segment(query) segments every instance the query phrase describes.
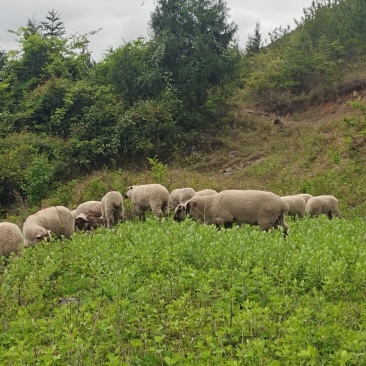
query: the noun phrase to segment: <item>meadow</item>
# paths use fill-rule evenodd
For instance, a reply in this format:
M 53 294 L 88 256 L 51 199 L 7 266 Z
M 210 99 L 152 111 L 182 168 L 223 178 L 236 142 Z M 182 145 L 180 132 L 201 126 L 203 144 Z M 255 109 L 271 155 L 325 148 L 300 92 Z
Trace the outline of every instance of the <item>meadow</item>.
M 161 221 L 150 216 L 144 223 L 133 220 L 119 224 L 112 230 L 101 228 L 90 234 L 76 233 L 72 240 L 46 242 L 25 250 L 21 256 L 12 256 L 1 263 L 0 286 L 0 365 L 266 365 L 364 365 L 366 361 L 366 268 L 366 223 L 360 218 L 329 220 L 324 216 L 317 219 L 288 220 L 290 227 L 289 235 L 285 240 L 280 230 L 261 232 L 258 228 L 245 225 L 218 231 L 211 225 L 205 225 L 189 220 L 178 224 L 170 218 Z

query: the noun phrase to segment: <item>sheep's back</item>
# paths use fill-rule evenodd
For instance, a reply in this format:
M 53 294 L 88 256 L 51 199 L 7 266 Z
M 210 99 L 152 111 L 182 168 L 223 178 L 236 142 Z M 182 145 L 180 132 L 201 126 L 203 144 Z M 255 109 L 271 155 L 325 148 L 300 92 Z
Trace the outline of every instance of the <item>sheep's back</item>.
M 52 234 L 59 238 L 63 236 L 70 238 L 74 232 L 75 220 L 74 216 L 69 209 L 63 206 L 54 206 L 42 210 L 34 214 L 29 216 L 24 223 L 23 228 L 23 236 L 29 238 L 33 233 L 35 228 L 39 226 L 47 230 L 50 230 Z
M 206 222 L 214 223 L 227 220 L 227 218 L 232 217 L 233 221 L 240 223 L 257 224 L 259 219 L 263 217 L 275 217 L 288 210 L 288 204 L 278 196 L 271 192 L 251 190 L 226 190 L 214 195 L 206 196 L 195 196 L 189 202 L 196 202 L 198 210 L 204 214 Z
M 169 192 L 167 188 L 162 185 L 158 184 L 148 184 L 144 185 L 140 185 L 133 188 L 132 202 L 144 206 L 150 206 L 152 201 L 159 201 L 163 202 L 164 201 L 168 202 L 169 198 Z

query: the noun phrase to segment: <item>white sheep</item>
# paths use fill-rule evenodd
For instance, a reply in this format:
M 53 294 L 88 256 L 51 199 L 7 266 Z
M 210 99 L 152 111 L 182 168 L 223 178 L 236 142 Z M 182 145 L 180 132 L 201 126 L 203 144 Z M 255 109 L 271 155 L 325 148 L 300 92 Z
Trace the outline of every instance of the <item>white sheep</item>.
M 215 190 L 211 189 L 202 189 L 204 190 L 197 191 L 196 194 L 198 196 L 203 196 L 215 194 L 219 193 Z
M 63 206 L 53 206 L 39 211 L 26 219 L 23 225 L 23 235 L 25 243 L 25 246 L 33 245 L 38 243 L 43 240 L 50 240 L 52 234 L 57 238 L 70 238 L 74 232 L 75 222 L 75 218 L 69 209 Z
M 102 216 L 101 201 L 88 201 L 81 204 L 74 210 L 72 212 L 75 218 L 75 228 L 79 230 L 85 230 L 83 231 L 90 230 L 96 228 L 104 223 L 101 217 Z
M 173 209 L 174 210 L 177 205 L 181 203 L 185 203 L 186 202 L 196 194 L 196 192 L 193 188 L 187 187 L 185 188 L 175 189 L 169 194 L 169 198 L 168 202 L 169 204 L 169 208 Z
M 23 236 L 19 227 L 15 224 L 8 222 L 2 222 L 0 225 L 0 256 L 9 256 L 12 252 L 17 253 L 24 242 Z
M 101 218 L 103 221 L 105 226 L 109 228 L 113 225 L 124 219 L 124 211 L 123 198 L 121 193 L 117 191 L 110 191 L 102 198 L 101 203 L 101 208 L 102 214 Z
M 145 220 L 145 212 L 150 208 L 155 216 L 160 217 L 167 216 L 169 213 L 168 200 L 169 202 L 169 192 L 167 188 L 162 185 L 158 184 L 146 184 L 144 185 L 138 185 L 130 186 L 125 194 L 125 198 L 130 198 L 135 208 L 137 214 L 140 220 Z
M 338 206 L 338 200 L 334 196 L 330 195 L 323 195 L 319 196 L 315 196 L 309 199 L 306 206 L 306 213 L 313 217 L 317 217 L 321 214 L 326 214 L 330 220 L 332 219 L 332 215 L 336 216 L 336 217 L 340 218 L 341 216 Z
M 233 223 L 242 224 L 259 225 L 262 230 L 268 230 L 272 227 L 276 228 L 280 225 L 283 226 L 285 235 L 287 234 L 288 226 L 284 218 L 289 208 L 288 204 L 278 196 L 271 192 L 255 190 L 226 190 L 216 194 L 205 196 L 195 196 L 186 203 L 178 205 L 175 211 L 174 220 L 182 222 L 188 213 L 195 219 L 207 224 L 215 224 L 218 228 L 221 224 L 225 227 L 230 227 Z
M 289 206 L 289 210 L 287 214 L 288 216 L 292 216 L 302 218 L 305 216 L 306 202 L 304 198 L 303 199 L 301 195 L 291 195 L 287 196 L 281 196 L 281 199 L 285 200 Z

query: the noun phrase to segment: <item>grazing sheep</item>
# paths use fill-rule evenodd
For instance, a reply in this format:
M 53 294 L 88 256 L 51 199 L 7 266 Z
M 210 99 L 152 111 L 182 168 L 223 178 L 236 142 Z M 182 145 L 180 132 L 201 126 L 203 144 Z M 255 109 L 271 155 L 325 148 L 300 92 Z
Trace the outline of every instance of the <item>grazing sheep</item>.
M 169 201 L 168 199 L 169 207 L 169 208 L 174 209 L 178 204 L 187 202 L 189 199 L 193 197 L 196 193 L 194 189 L 188 187 L 186 188 L 174 189 L 169 195 Z
M 101 201 L 88 201 L 81 204 L 72 212 L 75 218 L 75 227 L 77 230 L 81 230 L 85 231 L 90 230 L 96 228 L 101 225 L 103 225 L 103 221 L 101 217 L 102 216 Z
M 118 221 L 123 220 L 124 215 L 124 211 L 123 198 L 121 193 L 117 191 L 110 191 L 102 198 L 101 203 L 102 219 L 106 227 L 110 228 L 113 225 L 118 223 Z
M 75 222 L 75 218 L 69 209 L 63 206 L 54 206 L 42 210 L 28 217 L 25 221 L 23 227 L 23 235 L 25 243 L 25 246 L 34 245 L 45 239 L 49 241 L 51 238 L 51 234 L 58 238 L 64 237 L 66 238 L 70 238 L 74 232 Z
M 288 196 L 281 196 L 281 200 L 282 198 L 289 206 L 289 210 L 287 214 L 287 215 L 302 218 L 305 216 L 306 202 L 304 198 L 303 198 L 299 195 L 292 195 Z
M 310 198 L 314 197 L 310 194 L 302 193 L 299 194 L 297 194 L 293 196 L 298 196 L 304 199 L 306 203 Z
M 23 236 L 19 227 L 15 224 L 8 222 L 2 222 L 0 225 L 0 256 L 9 256 L 12 252 L 16 253 L 19 251 L 20 247 L 24 242 Z
M 198 191 L 196 192 L 196 196 L 203 196 L 216 194 L 219 193 L 215 190 L 211 189 L 204 189 L 200 191 Z
M 167 216 L 169 212 L 168 204 L 169 198 L 169 192 L 165 186 L 158 184 L 146 184 L 144 185 L 138 185 L 130 186 L 125 194 L 125 198 L 130 198 L 132 202 L 135 207 L 136 212 L 140 220 L 146 220 L 145 216 L 145 212 L 150 208 L 155 216 L 160 217 Z
M 216 194 L 207 196 L 195 196 L 186 203 L 178 205 L 175 211 L 174 220 L 181 221 L 185 218 L 187 213 L 191 215 L 194 219 L 197 219 L 206 224 L 215 224 L 218 228 L 221 224 L 228 228 L 234 223 L 242 224 L 259 225 L 261 229 L 267 231 L 272 227 L 276 228 L 280 225 L 283 226 L 285 235 L 287 234 L 288 226 L 285 221 L 284 217 L 289 208 L 288 204 L 278 196 L 271 192 L 255 190 L 226 190 Z
M 306 206 L 306 213 L 313 217 L 317 217 L 321 214 L 326 214 L 330 220 L 332 218 L 332 214 L 339 218 L 341 217 L 341 215 L 338 206 L 338 200 L 334 196 L 330 195 L 322 195 L 320 196 L 316 196 L 309 199 Z

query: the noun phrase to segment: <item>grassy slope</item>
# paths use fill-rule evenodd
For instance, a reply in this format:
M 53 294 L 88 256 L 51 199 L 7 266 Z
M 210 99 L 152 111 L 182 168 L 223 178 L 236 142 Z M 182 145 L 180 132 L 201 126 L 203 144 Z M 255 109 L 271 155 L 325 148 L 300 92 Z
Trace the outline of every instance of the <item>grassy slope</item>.
M 358 99 L 361 103 L 365 101 L 360 94 L 350 94 L 335 102 L 312 108 L 304 112 L 281 118 L 282 125 L 276 127 L 273 123 L 273 117 L 254 115 L 245 108 L 239 106 L 234 113 L 235 124 L 227 130 L 227 135 L 221 137 L 225 147 L 204 156 L 196 156 L 195 161 L 183 169 L 178 169 L 171 172 L 171 186 L 190 184 L 194 187 L 205 185 L 221 190 L 230 188 L 270 190 L 280 195 L 308 192 L 314 195 L 325 194 L 333 194 L 339 198 L 341 208 L 345 216 L 366 215 L 365 194 L 363 169 L 366 162 L 365 149 L 363 145 L 353 149 L 348 135 L 349 130 L 344 121 L 344 116 L 360 116 L 360 112 L 349 105 L 349 101 Z
M 84 178 L 70 182 L 62 187 L 51 197 L 43 202 L 43 206 L 61 204 L 73 209 L 80 203 L 89 200 L 101 199 L 108 190 L 119 190 L 123 192 L 129 185 L 157 182 L 165 184 L 169 190 L 186 186 L 190 186 L 197 190 L 205 188 L 212 188 L 217 190 L 232 189 L 258 189 L 269 190 L 280 195 L 284 195 L 305 192 L 315 195 L 324 194 L 332 194 L 338 197 L 342 213 L 345 217 L 366 216 L 366 187 L 364 183 L 364 167 L 366 163 L 366 143 L 362 133 L 351 130 L 344 121 L 344 116 L 361 116 L 360 111 L 350 106 L 349 101 L 356 101 L 366 104 L 366 92 L 347 91 L 347 93 L 340 96 L 337 101 L 329 102 L 292 115 L 281 117 L 282 125 L 276 127 L 273 123 L 274 116 L 265 115 L 245 106 L 244 97 L 239 92 L 234 100 L 228 126 L 221 136 L 215 136 L 216 145 L 220 148 L 208 148 L 204 154 L 197 149 L 191 155 L 177 158 L 176 163 L 168 165 L 166 179 L 160 180 L 150 172 L 147 161 L 145 169 L 126 168 L 115 172 L 95 172 Z M 7 219 L 20 225 L 32 210 L 28 210 L 24 207 L 17 207 Z M 206 140 L 213 140 L 212 135 Z M 127 209 L 131 208 L 127 202 Z

